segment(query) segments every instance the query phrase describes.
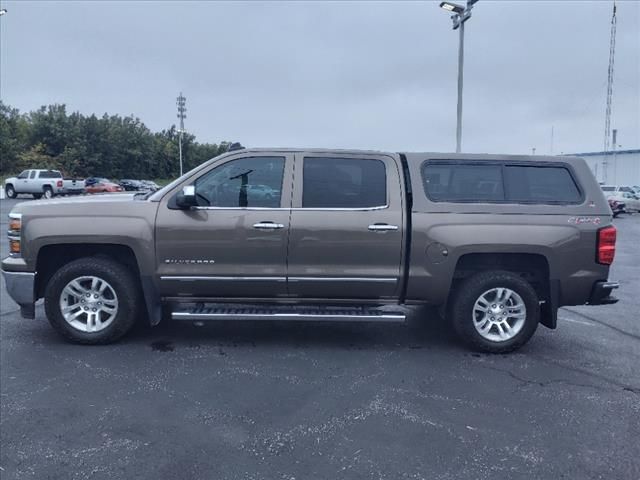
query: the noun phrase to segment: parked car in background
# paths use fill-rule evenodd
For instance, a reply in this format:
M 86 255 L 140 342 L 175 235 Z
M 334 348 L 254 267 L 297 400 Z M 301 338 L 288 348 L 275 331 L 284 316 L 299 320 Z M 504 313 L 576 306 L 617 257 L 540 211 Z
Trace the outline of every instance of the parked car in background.
M 640 212 L 640 195 L 635 194 L 627 192 L 617 194 L 614 198 L 613 196 L 614 200 L 621 201 L 625 204 L 625 212 L 628 213 L 632 211 L 635 212 Z
M 272 199 L 279 195 L 280 191 L 266 185 L 247 185 L 247 194 L 258 198 L 262 198 L 267 200 Z
M 146 189 L 154 192 L 160 189 L 161 187 L 156 183 L 152 181 L 148 180 L 141 180 L 141 182 L 145 188 Z
M 636 188 L 631 186 L 627 186 L 601 185 L 601 188 L 607 199 L 616 201 L 619 205 L 623 205 L 621 213 L 640 212 L 640 191 L 636 190 Z
M 625 204 L 616 200 L 612 198 L 607 198 L 608 202 L 612 212 L 614 218 L 615 218 L 622 213 L 625 213 Z
M 620 192 L 633 193 L 640 193 L 636 191 L 634 187 L 629 186 L 609 185 L 601 185 L 601 189 L 605 194 L 605 196 Z
M 17 177 L 6 178 L 4 187 L 7 198 L 14 198 L 19 194 L 31 194 L 35 199 L 43 198 L 51 198 L 55 195 L 68 194 L 76 194 L 83 193 L 85 189 L 84 180 L 72 179 L 64 179 L 62 174 L 59 170 L 43 169 L 32 169 L 21 172 Z
M 139 191 L 148 190 L 141 181 L 137 180 L 129 179 L 121 179 L 119 185 L 126 191 Z
M 124 190 L 121 186 L 114 182 L 105 178 L 100 178 L 94 177 L 91 184 L 87 185 L 85 188 L 87 193 L 92 193 L 121 192 Z
M 89 177 L 85 179 L 85 186 L 89 186 L 94 184 L 98 182 L 101 178 L 102 177 Z

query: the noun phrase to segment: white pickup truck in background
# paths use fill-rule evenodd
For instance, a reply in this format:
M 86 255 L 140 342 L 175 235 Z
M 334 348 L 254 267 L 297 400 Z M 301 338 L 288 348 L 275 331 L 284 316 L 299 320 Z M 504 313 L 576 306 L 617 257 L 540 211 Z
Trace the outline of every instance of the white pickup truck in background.
M 43 198 L 51 198 L 56 195 L 67 194 L 79 194 L 85 192 L 85 187 L 84 180 L 80 179 L 64 179 L 62 173 L 56 170 L 38 169 L 33 169 L 29 170 L 25 170 L 16 177 L 7 178 L 4 183 L 4 190 L 8 198 L 14 198 L 19 194 L 31 194 L 35 199 Z

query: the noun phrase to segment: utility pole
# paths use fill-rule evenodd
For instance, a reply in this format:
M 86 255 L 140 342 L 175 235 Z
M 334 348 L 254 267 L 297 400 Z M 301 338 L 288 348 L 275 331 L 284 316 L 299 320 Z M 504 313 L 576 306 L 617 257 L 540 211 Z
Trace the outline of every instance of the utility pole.
M 611 21 L 610 46 L 608 70 L 607 91 L 605 121 L 604 145 L 603 158 L 603 167 L 602 171 L 603 175 L 603 182 L 607 184 L 607 175 L 608 159 L 607 157 L 609 149 L 612 102 L 612 94 L 614 75 L 615 46 L 616 40 L 616 26 L 617 22 L 616 15 L 616 5 L 615 0 L 613 2 L 613 11 Z
M 553 155 L 554 153 L 554 126 L 552 126 L 551 131 L 550 150 L 550 155 Z
M 448 1 L 444 1 L 440 3 L 440 7 L 449 12 L 452 12 L 453 30 L 459 29 L 458 69 L 457 90 L 457 114 L 456 137 L 456 153 L 461 153 L 462 131 L 463 88 L 464 52 L 464 24 L 471 16 L 471 11 L 474 4 L 479 0 L 466 0 L 466 6 L 462 6 Z
M 186 117 L 186 99 L 183 95 L 181 91 L 176 101 L 177 105 L 178 112 L 177 116 L 180 120 L 179 133 L 179 150 L 180 172 L 180 176 L 184 175 L 183 174 L 183 167 L 182 146 L 182 142 L 184 131 L 184 120 Z
M 612 148 L 613 152 L 612 153 L 613 179 L 613 184 L 617 184 L 617 170 L 616 159 L 617 137 L 617 129 L 613 129 L 612 132 Z

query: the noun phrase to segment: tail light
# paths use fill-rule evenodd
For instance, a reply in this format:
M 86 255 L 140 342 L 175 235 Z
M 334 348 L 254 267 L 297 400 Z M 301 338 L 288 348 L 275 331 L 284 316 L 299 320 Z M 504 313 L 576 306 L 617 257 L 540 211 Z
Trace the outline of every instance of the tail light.
M 615 247 L 617 232 L 615 226 L 608 226 L 598 230 L 597 249 L 597 262 L 606 265 L 611 265 L 615 256 Z
M 58 188 L 64 187 L 63 186 L 63 182 L 62 180 L 58 180 L 56 184 Z

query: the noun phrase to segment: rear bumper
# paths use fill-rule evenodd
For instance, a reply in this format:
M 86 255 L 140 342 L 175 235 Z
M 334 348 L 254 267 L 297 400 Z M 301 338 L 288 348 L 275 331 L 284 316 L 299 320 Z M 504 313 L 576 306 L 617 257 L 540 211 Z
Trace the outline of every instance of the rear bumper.
M 11 272 L 2 270 L 6 285 L 7 291 L 11 298 L 20 306 L 21 310 L 22 316 L 26 318 L 33 318 L 35 295 L 34 291 L 35 283 L 35 273 L 29 272 Z
M 599 281 L 594 284 L 588 304 L 593 305 L 602 305 L 618 303 L 619 299 L 611 295 L 611 292 L 615 289 L 619 288 L 619 283 L 610 281 Z

